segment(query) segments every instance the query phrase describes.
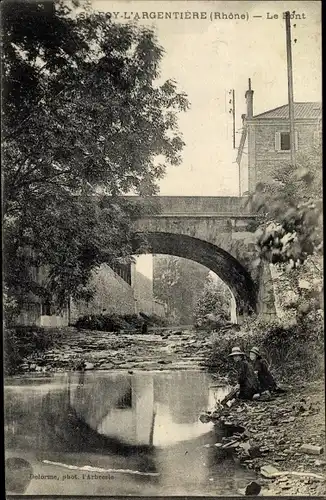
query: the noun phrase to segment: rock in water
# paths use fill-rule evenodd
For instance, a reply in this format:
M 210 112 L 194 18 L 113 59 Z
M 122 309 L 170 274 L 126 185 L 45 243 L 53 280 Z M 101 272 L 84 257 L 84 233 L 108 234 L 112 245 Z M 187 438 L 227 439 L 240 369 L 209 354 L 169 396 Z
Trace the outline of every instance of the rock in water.
M 279 472 L 275 467 L 268 465 L 261 467 L 260 471 L 262 476 L 268 479 L 272 479 L 278 476 L 279 474 Z
M 258 496 L 261 490 L 261 485 L 254 481 L 253 481 L 247 485 L 245 489 L 245 496 Z
M 94 368 L 94 364 L 89 362 L 85 362 L 84 367 L 85 365 L 85 370 L 93 370 Z

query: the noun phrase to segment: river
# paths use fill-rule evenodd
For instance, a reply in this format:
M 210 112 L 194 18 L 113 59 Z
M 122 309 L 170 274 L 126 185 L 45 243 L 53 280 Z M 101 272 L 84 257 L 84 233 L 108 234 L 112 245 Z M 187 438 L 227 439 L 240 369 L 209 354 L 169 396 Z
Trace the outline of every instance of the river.
M 201 423 L 198 418 L 201 411 L 211 408 L 215 400 L 222 399 L 230 388 L 216 386 L 216 379 L 202 371 L 190 371 L 116 372 L 93 372 L 32 375 L 9 377 L 5 380 L 5 436 L 6 458 L 17 457 L 27 460 L 33 469 L 24 494 L 34 495 L 234 495 L 255 477 L 254 473 L 244 469 L 236 463 L 231 453 L 212 446 L 223 437 L 222 431 L 209 423 Z

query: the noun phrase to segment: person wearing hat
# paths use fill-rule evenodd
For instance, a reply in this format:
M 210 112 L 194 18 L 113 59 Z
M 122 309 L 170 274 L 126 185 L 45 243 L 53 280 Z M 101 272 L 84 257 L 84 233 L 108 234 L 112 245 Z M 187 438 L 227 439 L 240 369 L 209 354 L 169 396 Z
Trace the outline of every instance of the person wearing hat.
M 260 393 L 267 391 L 273 392 L 277 391 L 277 385 L 272 374 L 271 374 L 268 363 L 265 358 L 263 359 L 258 348 L 256 347 L 252 347 L 249 352 L 249 356 L 253 366 L 254 370 L 257 374 L 258 379 L 260 388 Z
M 253 367 L 246 359 L 245 353 L 241 351 L 240 347 L 232 347 L 232 352 L 228 355 L 233 359 L 236 364 L 238 375 L 238 385 L 239 391 L 237 397 L 240 399 L 251 400 L 255 394 L 259 394 L 259 385 L 258 380 Z

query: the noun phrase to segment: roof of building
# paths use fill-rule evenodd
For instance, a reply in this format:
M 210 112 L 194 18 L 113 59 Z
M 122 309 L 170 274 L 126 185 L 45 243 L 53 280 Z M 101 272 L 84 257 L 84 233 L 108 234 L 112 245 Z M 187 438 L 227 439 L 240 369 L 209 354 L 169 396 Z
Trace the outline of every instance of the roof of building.
M 317 119 L 321 117 L 322 109 L 322 104 L 319 102 L 295 102 L 294 105 L 294 115 L 295 119 Z M 289 108 L 288 104 L 287 104 L 254 116 L 253 115 L 253 119 L 289 119 Z

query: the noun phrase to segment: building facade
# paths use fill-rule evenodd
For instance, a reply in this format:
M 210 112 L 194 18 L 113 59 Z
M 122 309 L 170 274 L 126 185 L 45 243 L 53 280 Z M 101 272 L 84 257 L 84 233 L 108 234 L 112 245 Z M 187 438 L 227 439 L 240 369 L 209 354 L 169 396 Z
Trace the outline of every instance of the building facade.
M 253 98 L 254 92 L 251 88 L 251 82 L 249 78 L 249 87 L 245 95 L 247 110 L 246 115 L 242 115 L 243 128 L 238 150 L 237 161 L 239 168 L 240 195 L 253 192 L 257 184 L 267 182 L 278 167 L 285 163 L 289 163 L 291 159 L 290 132 L 289 105 L 284 105 L 254 116 L 254 107 Z M 322 122 L 322 104 L 317 102 L 295 102 L 294 106 L 295 132 L 295 148 L 298 153 L 303 153 L 311 148 L 313 144 L 318 144 L 321 138 Z

